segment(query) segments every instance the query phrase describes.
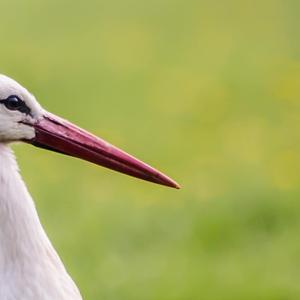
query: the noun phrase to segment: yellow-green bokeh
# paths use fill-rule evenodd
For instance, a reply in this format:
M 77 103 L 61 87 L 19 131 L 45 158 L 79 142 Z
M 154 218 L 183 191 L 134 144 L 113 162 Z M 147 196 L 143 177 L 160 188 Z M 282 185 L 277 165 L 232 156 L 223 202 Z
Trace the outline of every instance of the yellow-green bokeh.
M 86 299 L 125 300 L 208 300 L 299 299 L 300 229 L 300 39 L 300 2 L 295 0 L 229 1 L 163 0 L 63 1 L 53 0 L 37 1 L 3 0 L 0 5 L 1 17 L 0 71 L 18 80 L 31 90 L 46 108 L 95 133 L 164 171 L 180 183 L 184 189 L 177 191 L 138 181 L 77 160 L 22 145 L 14 147 L 25 179 L 35 200 L 41 219 L 55 246 Z

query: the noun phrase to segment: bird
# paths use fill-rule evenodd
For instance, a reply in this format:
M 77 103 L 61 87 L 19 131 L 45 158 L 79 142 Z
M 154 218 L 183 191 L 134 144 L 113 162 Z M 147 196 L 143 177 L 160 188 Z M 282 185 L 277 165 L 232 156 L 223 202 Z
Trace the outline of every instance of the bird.
M 32 198 L 20 174 L 19 169 L 11 144 L 15 142 L 23 142 L 41 148 L 88 161 L 95 164 L 141 179 L 174 188 L 179 189 L 180 187 L 174 180 L 102 139 L 62 118 L 50 113 L 41 106 L 33 95 L 23 86 L 8 76 L 0 74 L 0 300 L 83 300 L 80 291 L 68 273 L 42 226 Z

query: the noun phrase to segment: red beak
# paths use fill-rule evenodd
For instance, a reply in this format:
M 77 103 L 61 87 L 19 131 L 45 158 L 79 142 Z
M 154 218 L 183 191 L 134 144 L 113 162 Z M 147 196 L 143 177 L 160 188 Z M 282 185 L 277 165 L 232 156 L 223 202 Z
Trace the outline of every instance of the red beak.
M 139 160 L 99 138 L 76 126 L 67 121 L 48 113 L 35 124 L 31 126 L 35 127 L 36 136 L 31 141 L 25 141 L 38 147 L 47 149 L 75 157 L 83 159 L 88 161 L 140 179 L 179 189 L 180 187 L 175 181 L 165 175 Z

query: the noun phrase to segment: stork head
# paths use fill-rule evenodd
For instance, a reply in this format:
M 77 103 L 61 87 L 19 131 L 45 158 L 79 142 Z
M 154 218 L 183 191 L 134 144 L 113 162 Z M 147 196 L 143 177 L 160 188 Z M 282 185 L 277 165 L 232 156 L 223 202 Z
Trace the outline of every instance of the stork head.
M 34 96 L 23 87 L 15 81 L 3 75 L 0 75 L 0 143 L 7 143 L 17 141 L 22 141 L 33 145 L 39 147 L 86 160 L 91 162 L 137 178 L 172 187 L 179 188 L 178 184 L 170 178 L 146 164 L 114 146 L 65 120 L 58 117 L 44 110 L 36 100 Z
M 33 95 L 31 94 L 23 87 L 15 81 L 3 75 L 0 75 L 0 142 L 8 142 L 34 138 L 35 134 L 34 128 L 26 125 L 25 123 L 30 123 L 34 124 L 37 120 L 43 116 L 43 111 Z

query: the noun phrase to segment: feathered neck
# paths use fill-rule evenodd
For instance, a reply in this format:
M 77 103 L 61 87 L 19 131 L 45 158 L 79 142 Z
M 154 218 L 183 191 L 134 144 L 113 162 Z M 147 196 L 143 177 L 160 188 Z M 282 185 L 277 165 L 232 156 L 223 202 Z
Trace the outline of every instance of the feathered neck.
M 56 299 L 81 299 L 80 295 L 76 287 L 66 271 L 60 259 L 51 244 L 41 224 L 35 208 L 34 203 L 19 173 L 17 164 L 12 151 L 8 146 L 0 143 L 0 299 Z M 29 293 L 27 298 L 23 293 L 27 288 Z M 12 292 L 15 297 L 7 298 Z M 30 293 L 33 297 L 29 296 Z
M 0 144 L 0 269 L 5 268 L 13 261 L 14 263 L 19 262 L 26 263 L 25 259 L 29 260 L 28 251 L 35 260 L 45 251 L 49 251 L 52 247 L 41 225 L 32 199 L 19 173 L 16 161 L 12 151 L 7 145 Z

